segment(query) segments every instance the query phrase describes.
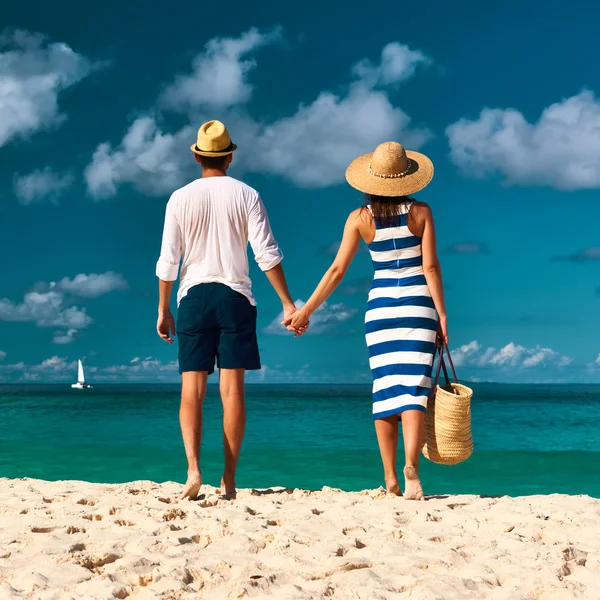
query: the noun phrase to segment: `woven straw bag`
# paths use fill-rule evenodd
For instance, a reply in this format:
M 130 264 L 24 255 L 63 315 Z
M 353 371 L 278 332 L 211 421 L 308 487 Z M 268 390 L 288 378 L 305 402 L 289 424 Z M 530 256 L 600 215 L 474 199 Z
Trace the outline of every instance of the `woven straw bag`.
M 473 452 L 474 447 L 471 426 L 471 400 L 473 392 L 470 388 L 458 383 L 453 363 L 447 346 L 443 344 L 438 348 L 439 356 L 436 375 L 429 399 L 425 418 L 423 455 L 434 463 L 452 465 L 459 463 L 469 458 Z M 445 350 L 452 372 L 454 381 L 450 383 L 444 357 Z M 439 386 L 440 374 L 443 369 L 447 385 Z

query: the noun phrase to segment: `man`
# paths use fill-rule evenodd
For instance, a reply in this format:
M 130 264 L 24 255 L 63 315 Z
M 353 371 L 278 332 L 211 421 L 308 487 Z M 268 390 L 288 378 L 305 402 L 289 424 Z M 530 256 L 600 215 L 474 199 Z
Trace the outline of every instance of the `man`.
M 206 391 L 207 378 L 214 370 L 215 360 L 219 369 L 220 389 L 224 412 L 223 418 L 225 465 L 221 485 L 226 495 L 235 494 L 235 477 L 245 426 L 244 378 L 246 370 L 261 369 L 256 332 L 256 303 L 252 294 L 248 268 L 247 246 L 250 241 L 257 263 L 266 275 L 282 302 L 285 319 L 297 310 L 289 293 L 281 263 L 282 255 L 273 236 L 266 211 L 259 195 L 254 189 L 227 175 L 235 147 L 224 125 L 218 121 L 209 121 L 200 127 L 196 143 L 190 148 L 202 167 L 202 177 L 173 193 L 167 205 L 161 251 L 156 270 L 159 281 L 159 308 L 157 330 L 160 337 L 171 344 L 175 335 L 175 322 L 170 309 L 171 292 L 182 260 L 178 296 L 177 334 L 179 345 L 179 369 L 182 376 L 180 423 L 188 464 L 188 476 L 181 498 L 196 498 L 202 483 L 199 455 L 202 425 L 202 406 Z

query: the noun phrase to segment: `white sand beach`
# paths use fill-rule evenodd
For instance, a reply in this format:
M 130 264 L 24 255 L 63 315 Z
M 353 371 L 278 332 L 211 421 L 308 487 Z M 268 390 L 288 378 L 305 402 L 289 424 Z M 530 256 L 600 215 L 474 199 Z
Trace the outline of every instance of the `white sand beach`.
M 198 501 L 177 501 L 180 484 L 141 481 L 120 485 L 105 485 L 74 481 L 49 482 L 30 479 L 0 479 L 0 599 L 25 598 L 42 600 L 136 598 L 191 599 L 274 598 L 279 600 L 329 598 L 372 600 L 394 598 L 454 600 L 472 598 L 554 600 L 575 598 L 600 599 L 600 500 L 584 496 L 544 496 L 488 498 L 457 496 L 431 498 L 424 502 L 411 502 L 384 494 L 383 490 L 349 493 L 327 488 L 314 492 L 299 490 L 241 490 L 234 501 L 221 498 L 208 486 Z

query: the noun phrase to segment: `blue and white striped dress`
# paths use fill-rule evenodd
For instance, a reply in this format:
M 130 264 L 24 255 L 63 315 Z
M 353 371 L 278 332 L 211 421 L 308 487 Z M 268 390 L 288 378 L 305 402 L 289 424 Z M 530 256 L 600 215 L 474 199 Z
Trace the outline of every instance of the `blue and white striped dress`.
M 375 272 L 369 296 L 365 318 L 366 336 L 373 379 L 373 419 L 399 415 L 406 410 L 419 410 L 425 412 L 432 383 L 431 376 L 437 326 L 437 316 L 432 298 L 427 285 L 422 265 L 421 239 L 410 232 L 407 222 L 411 204 L 403 205 L 394 226 L 380 227 L 376 222 L 376 235 L 369 248 Z

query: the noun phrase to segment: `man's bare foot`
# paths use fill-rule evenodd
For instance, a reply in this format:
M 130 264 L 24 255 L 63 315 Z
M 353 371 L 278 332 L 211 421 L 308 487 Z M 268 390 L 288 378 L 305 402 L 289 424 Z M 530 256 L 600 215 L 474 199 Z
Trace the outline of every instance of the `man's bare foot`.
M 404 468 L 405 484 L 405 491 L 404 498 L 407 500 L 424 500 L 424 495 L 421 483 L 416 469 L 412 466 L 408 466 Z
M 228 473 L 224 473 L 221 482 L 221 493 L 229 497 L 235 497 L 237 492 L 235 482 L 235 476 Z
M 402 494 L 398 480 L 395 474 L 385 478 L 386 487 L 386 491 L 391 494 L 398 496 L 402 496 Z
M 202 483 L 202 477 L 201 472 L 197 471 L 188 472 L 188 477 L 185 485 L 183 491 L 179 497 L 180 501 L 187 498 L 192 500 L 196 499 L 200 490 Z

